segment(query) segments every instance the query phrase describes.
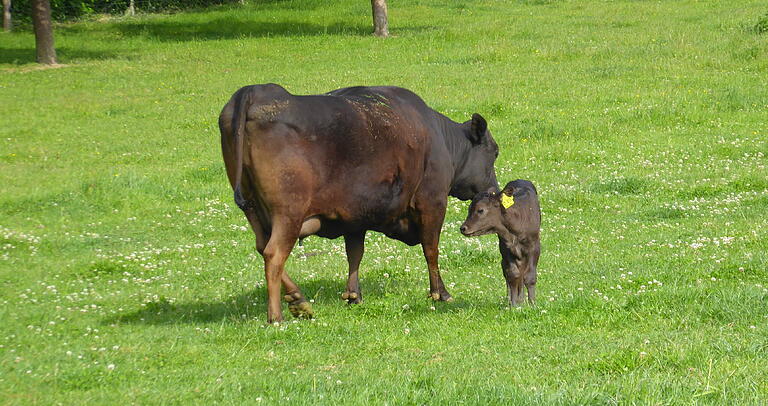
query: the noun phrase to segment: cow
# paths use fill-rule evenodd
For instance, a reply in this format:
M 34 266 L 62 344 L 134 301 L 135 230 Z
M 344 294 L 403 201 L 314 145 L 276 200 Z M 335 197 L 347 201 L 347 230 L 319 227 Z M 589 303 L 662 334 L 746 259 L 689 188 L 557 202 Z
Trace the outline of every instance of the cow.
M 494 166 L 499 150 L 483 117 L 476 113 L 465 123 L 457 123 L 427 106 L 421 98 L 407 89 L 396 87 L 348 87 L 317 95 L 293 95 L 277 84 L 245 86 L 235 92 L 219 116 L 222 150 L 226 171 L 237 205 L 244 213 L 255 235 L 257 250 L 264 259 L 268 301 L 267 318 L 268 323 L 281 322 L 280 287 L 292 313 L 296 317 L 313 317 L 312 308 L 297 285 L 284 270 L 284 264 L 297 240 L 312 235 L 333 239 L 344 236 L 349 271 L 343 299 L 358 304 L 362 299 L 358 275 L 366 231 L 376 231 L 410 245 L 421 244 L 428 268 L 430 297 L 437 302 L 453 300 L 442 280 L 438 266 L 438 243 L 447 205 L 447 195 L 468 201 L 478 192 L 497 185 Z
M 522 300 L 523 283 L 527 290 L 529 303 L 533 304 L 535 300 L 535 287 L 537 279 L 537 265 L 541 250 L 540 241 L 540 226 L 541 220 L 540 207 L 536 189 L 530 181 L 519 179 L 508 183 L 501 192 L 491 189 L 475 196 L 469 206 L 467 218 L 460 228 L 461 233 L 468 237 L 496 233 L 499 239 L 499 248 L 502 258 L 501 264 L 507 287 L 507 298 L 510 306 L 518 306 Z

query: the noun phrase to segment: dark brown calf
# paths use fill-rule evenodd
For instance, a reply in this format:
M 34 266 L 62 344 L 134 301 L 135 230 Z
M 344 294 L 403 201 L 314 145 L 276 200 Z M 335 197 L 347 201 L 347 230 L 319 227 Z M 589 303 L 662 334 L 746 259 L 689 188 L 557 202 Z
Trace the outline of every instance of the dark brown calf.
M 540 208 L 535 186 L 527 180 L 516 180 L 508 183 L 501 192 L 496 192 L 492 189 L 475 196 L 469 208 L 468 216 L 460 230 L 465 236 L 476 236 L 495 233 L 499 236 L 499 247 L 502 257 L 502 267 L 507 286 L 509 304 L 516 307 L 522 300 L 523 283 L 527 289 L 529 302 L 533 304 L 535 300 L 536 269 L 540 253 Z

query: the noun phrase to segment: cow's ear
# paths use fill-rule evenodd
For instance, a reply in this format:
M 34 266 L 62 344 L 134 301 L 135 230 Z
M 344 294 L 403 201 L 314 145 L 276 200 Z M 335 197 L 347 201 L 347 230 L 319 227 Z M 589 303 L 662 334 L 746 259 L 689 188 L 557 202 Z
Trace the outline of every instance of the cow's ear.
M 473 113 L 471 121 L 469 139 L 473 145 L 479 145 L 481 142 L 487 131 L 487 123 L 485 119 L 478 113 Z

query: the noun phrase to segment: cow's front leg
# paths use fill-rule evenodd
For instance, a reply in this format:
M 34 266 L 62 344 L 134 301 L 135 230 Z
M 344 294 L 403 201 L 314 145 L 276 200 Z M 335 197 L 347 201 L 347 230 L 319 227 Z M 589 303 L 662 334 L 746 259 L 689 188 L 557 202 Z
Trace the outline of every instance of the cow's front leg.
M 347 259 L 349 267 L 348 280 L 347 278 L 346 290 L 342 295 L 342 299 L 351 304 L 356 304 L 362 302 L 362 296 L 359 284 L 359 276 L 358 272 L 360 263 L 364 252 L 364 247 L 365 231 L 357 233 L 349 234 L 344 235 Z
M 441 276 L 438 265 L 439 247 L 439 242 L 440 224 L 435 229 L 434 225 L 430 230 L 423 230 L 422 235 L 422 247 L 429 271 L 430 291 L 430 297 L 436 301 L 452 301 L 453 299 L 446 289 Z
M 439 270 L 438 263 L 438 258 L 439 252 L 437 239 L 434 241 L 427 242 L 427 241 L 422 242 L 422 247 L 428 265 L 430 284 L 430 297 L 436 301 L 452 301 L 453 299 L 446 289 Z

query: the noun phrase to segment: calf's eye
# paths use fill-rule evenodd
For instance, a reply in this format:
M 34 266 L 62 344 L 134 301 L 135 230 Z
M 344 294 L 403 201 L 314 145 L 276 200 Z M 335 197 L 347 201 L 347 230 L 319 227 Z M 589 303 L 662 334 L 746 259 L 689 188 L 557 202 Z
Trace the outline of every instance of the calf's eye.
M 484 209 L 478 209 L 478 214 L 482 214 L 486 211 Z

